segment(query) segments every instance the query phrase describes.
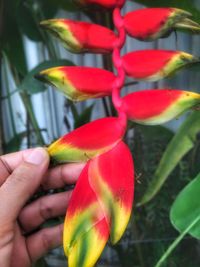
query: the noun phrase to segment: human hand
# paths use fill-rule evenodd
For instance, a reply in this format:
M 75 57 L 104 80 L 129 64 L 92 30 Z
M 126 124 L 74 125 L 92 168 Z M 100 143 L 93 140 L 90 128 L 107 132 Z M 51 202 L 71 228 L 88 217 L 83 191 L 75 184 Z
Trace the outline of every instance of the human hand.
M 27 202 L 40 186 L 45 190 L 61 188 L 67 184 L 74 184 L 82 169 L 83 164 L 75 164 L 61 165 L 48 170 L 49 161 L 49 157 L 45 149 L 38 148 L 23 151 L 6 155 L 0 157 L 0 267 L 30 267 L 32 263 L 44 255 L 49 250 L 59 246 L 62 242 L 62 233 L 63 225 L 40 229 L 38 227 L 48 219 L 65 214 L 69 199 L 71 195 L 71 191 L 59 193 L 52 195 L 43 196 L 28 204 Z

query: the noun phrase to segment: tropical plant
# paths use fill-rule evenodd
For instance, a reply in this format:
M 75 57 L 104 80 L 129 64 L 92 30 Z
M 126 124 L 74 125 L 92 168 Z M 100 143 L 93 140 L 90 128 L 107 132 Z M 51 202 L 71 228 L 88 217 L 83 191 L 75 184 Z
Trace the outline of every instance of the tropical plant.
M 85 0 L 76 2 L 83 6 L 96 5 L 104 8 L 113 10 L 113 22 L 117 30 L 117 34 L 107 28 L 92 23 L 80 22 L 67 19 L 53 19 L 44 21 L 40 24 L 59 38 L 66 48 L 73 52 L 108 53 L 112 52 L 113 64 L 117 71 L 117 75 L 101 69 L 88 67 L 62 66 L 47 69 L 40 72 L 37 78 L 51 84 L 64 93 L 66 97 L 74 101 L 78 101 L 110 95 L 118 115 L 115 117 L 99 119 L 83 126 L 64 136 L 49 146 L 48 150 L 54 164 L 69 162 L 88 162 L 79 178 L 71 199 L 65 220 L 63 245 L 65 253 L 68 257 L 68 266 L 94 266 L 109 238 L 114 245 L 121 237 L 126 227 L 130 217 L 133 197 L 133 165 L 130 151 L 122 140 L 127 129 L 127 120 L 146 125 L 157 125 L 168 121 L 178 116 L 190 108 L 200 103 L 200 95 L 192 92 L 167 88 L 134 92 L 121 98 L 120 94 L 126 75 L 136 80 L 157 81 L 170 75 L 184 66 L 199 62 L 198 58 L 182 51 L 156 50 L 150 50 L 134 51 L 121 57 L 120 51 L 125 42 L 126 34 L 144 41 L 155 40 L 168 34 L 175 29 L 191 30 L 199 32 L 200 25 L 189 18 L 190 14 L 186 11 L 175 8 L 155 8 L 133 11 L 122 17 L 121 10 L 125 1 L 109 0 Z M 151 199 L 159 189 L 172 167 L 168 167 L 170 170 L 165 170 L 165 178 L 156 179 L 143 198 L 140 205 Z M 182 238 L 199 220 L 199 216 L 193 216 L 194 221 L 183 227 L 176 226 L 183 231 Z M 144 16 L 150 17 L 150 23 L 143 23 L 140 28 L 140 22 L 144 20 Z M 164 261 L 161 259 L 157 266 Z

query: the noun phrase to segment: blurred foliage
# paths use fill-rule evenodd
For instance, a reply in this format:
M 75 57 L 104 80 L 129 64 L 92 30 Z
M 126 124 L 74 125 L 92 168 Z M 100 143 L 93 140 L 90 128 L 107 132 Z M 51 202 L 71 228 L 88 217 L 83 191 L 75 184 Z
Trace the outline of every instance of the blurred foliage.
M 189 159 L 194 151 L 192 150 L 178 162 L 176 167 L 167 180 L 159 193 L 152 200 L 152 201 L 141 207 L 135 208 L 133 212 L 134 223 L 137 230 L 137 237 L 136 241 L 140 247 L 140 252 L 143 256 L 143 265 L 135 247 L 134 252 L 134 261 L 130 262 L 128 266 L 153 266 L 159 258 L 165 251 L 169 245 L 176 238 L 177 234 L 170 222 L 169 215 L 170 208 L 178 193 L 190 180 L 191 175 L 193 172 Z M 155 171 L 168 144 L 173 139 L 174 133 L 165 128 L 160 126 L 153 127 L 137 126 L 135 127 L 133 140 L 128 140 L 132 145 L 132 147 L 135 164 L 137 180 L 135 188 L 135 198 L 136 206 L 151 182 Z M 181 266 L 194 267 L 199 265 L 199 261 L 197 241 L 190 239 L 185 239 L 173 254 L 163 266 Z M 133 239 L 135 236 L 135 230 L 133 233 Z M 193 260 L 191 263 L 191 257 Z
M 148 7 L 173 7 L 182 9 L 187 11 L 191 13 L 196 22 L 200 22 L 200 10 L 196 7 L 195 0 L 184 0 L 180 1 L 176 0 L 156 0 L 152 1 L 146 0 L 134 0 L 134 2 L 137 2 L 144 5 Z
M 199 125 L 200 117 L 200 112 L 196 111 L 188 117 L 182 125 L 178 130 L 176 134 L 169 144 L 165 152 L 164 152 L 153 176 L 153 178 L 141 200 L 140 201 L 139 205 L 143 205 L 148 202 L 157 194 L 164 183 L 169 176 L 169 175 L 184 156 L 189 151 L 196 145 L 197 138 L 200 131 L 200 123 Z M 194 159 L 190 159 L 191 164 Z
M 77 109 L 76 109 L 74 104 L 71 101 L 70 105 L 74 120 L 74 124 L 73 128 L 75 129 L 91 121 L 92 112 L 94 107 L 94 104 L 89 105 L 89 106 L 84 108 L 81 113 L 78 113 Z

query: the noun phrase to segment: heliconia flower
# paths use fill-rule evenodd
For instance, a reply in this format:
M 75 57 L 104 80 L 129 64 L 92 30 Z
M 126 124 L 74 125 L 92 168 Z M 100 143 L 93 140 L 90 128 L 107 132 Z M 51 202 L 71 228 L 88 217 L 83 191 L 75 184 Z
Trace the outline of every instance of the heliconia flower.
M 63 246 L 65 253 L 68 258 L 68 267 L 75 267 L 79 266 L 84 267 L 93 267 L 100 256 L 104 248 L 109 237 L 109 228 L 105 218 L 105 216 L 101 206 L 95 194 L 92 189 L 88 179 L 88 168 L 90 163 L 88 163 L 82 172 L 79 178 L 70 200 L 66 216 L 64 225 L 63 242 Z
M 48 147 L 48 151 L 53 161 L 58 163 L 71 162 L 85 162 L 94 157 L 98 155 L 107 151 L 117 144 L 123 137 L 125 130 L 126 126 L 121 122 L 120 118 L 114 117 L 105 118 L 99 119 L 84 125 L 65 135 L 52 144 Z
M 43 26 L 55 36 L 63 43 L 64 47 L 72 52 L 77 53 L 83 52 L 102 53 L 107 53 L 112 52 L 115 43 L 117 38 L 114 32 L 107 28 L 99 25 L 86 22 L 82 22 L 66 19 L 49 19 L 51 20 L 46 20 L 39 23 Z
M 52 85 L 53 85 L 60 91 L 69 99 L 75 101 L 82 101 L 86 99 L 100 97 L 109 95 L 112 93 L 113 85 L 116 79 L 116 77 L 113 73 L 103 69 L 95 68 L 91 67 L 59 66 L 61 67 L 56 67 L 44 70 L 39 73 L 40 74 L 35 77 Z
M 124 55 L 122 59 L 124 68 L 128 76 L 129 76 L 137 80 L 154 81 L 164 78 L 172 74 L 178 70 L 190 64 L 199 62 L 200 59 L 190 54 L 181 51 L 161 50 L 138 50 L 140 51 L 131 52 Z
M 76 2 L 83 5 L 90 5 L 90 4 L 94 5 L 98 5 L 108 8 L 120 7 L 124 5 L 125 0 L 75 0 L 75 2 Z
M 155 125 L 163 123 L 175 118 L 180 115 L 185 111 L 194 106 L 200 103 L 200 94 L 195 93 L 186 91 L 165 89 L 158 89 L 154 90 L 150 90 L 138 91 L 125 96 L 122 101 L 121 109 L 127 114 L 127 118 L 140 124 Z
M 134 173 L 133 162 L 131 154 L 127 146 L 122 142 L 121 142 L 111 150 L 106 153 L 99 156 L 93 159 L 90 164 L 88 174 L 89 172 L 89 181 L 93 189 L 97 196 L 106 217 L 108 223 L 110 227 L 110 238 L 112 243 L 114 244 L 119 241 L 126 228 L 129 221 L 132 209 L 133 196 L 134 182 Z
M 110 235 L 111 240 L 114 244 L 120 239 L 128 223 L 132 208 L 134 184 L 134 171 L 131 154 L 127 146 L 121 141 L 111 150 L 89 161 L 80 176 L 70 201 L 67 212 L 64 225 L 64 233 L 63 244 L 65 253 L 68 257 L 68 263 L 69 267 L 90 267 L 94 266 L 100 255 Z
M 191 15 L 190 13 L 184 10 L 179 9 L 175 8 L 170 8 L 147 8 L 141 9 L 127 13 L 124 17 L 124 26 L 127 32 L 130 36 L 140 40 L 147 41 L 152 41 L 164 37 L 168 36 L 173 30 L 180 29 L 189 30 L 193 32 L 200 33 L 200 24 L 195 22 L 190 19 Z

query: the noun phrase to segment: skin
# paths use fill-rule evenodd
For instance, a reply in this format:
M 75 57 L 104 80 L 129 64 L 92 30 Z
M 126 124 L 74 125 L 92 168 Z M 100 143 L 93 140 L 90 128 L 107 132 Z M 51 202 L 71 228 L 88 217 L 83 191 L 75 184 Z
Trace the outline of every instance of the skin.
M 49 165 L 49 156 L 45 149 L 41 148 L 37 148 L 1 156 L 0 159 L 0 266 L 5 267 L 28 267 L 50 250 L 58 246 L 62 243 L 62 233 L 63 225 L 59 225 L 48 228 L 41 229 L 38 227 L 48 219 L 59 216 L 64 215 L 71 195 L 71 191 L 58 193 L 41 197 L 31 202 L 27 202 L 41 186 L 45 190 L 61 188 L 68 184 L 74 184 L 83 167 L 83 164 L 73 164 L 61 165 L 54 168 L 48 169 Z

